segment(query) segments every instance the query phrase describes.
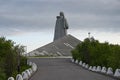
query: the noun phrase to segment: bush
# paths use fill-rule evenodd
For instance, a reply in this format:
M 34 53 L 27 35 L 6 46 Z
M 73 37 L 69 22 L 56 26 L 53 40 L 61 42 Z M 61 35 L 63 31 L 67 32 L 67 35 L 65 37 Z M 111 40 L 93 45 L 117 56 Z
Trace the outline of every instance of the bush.
M 97 65 L 102 66 L 111 67 L 115 70 L 116 68 L 120 68 L 120 57 L 119 59 L 120 53 L 120 46 L 118 45 L 114 45 L 110 44 L 107 42 L 103 43 L 99 43 L 99 41 L 94 39 L 95 38 L 86 38 L 84 41 L 77 45 L 75 49 L 70 52 L 72 52 L 72 56 L 76 61 L 76 59 L 81 60 L 84 62 L 88 63 L 90 65 L 94 65 L 99 66 Z
M 26 68 L 27 64 L 27 58 L 22 56 L 22 53 L 25 51 L 23 46 L 19 45 L 15 45 L 15 43 L 11 40 L 6 40 L 5 37 L 1 37 L 0 40 L 0 80 L 5 80 L 9 77 L 13 75 L 14 77 L 17 72 L 17 67 L 20 62 L 21 67 L 21 71 Z
M 0 80 L 6 80 L 6 76 L 3 70 L 0 68 Z

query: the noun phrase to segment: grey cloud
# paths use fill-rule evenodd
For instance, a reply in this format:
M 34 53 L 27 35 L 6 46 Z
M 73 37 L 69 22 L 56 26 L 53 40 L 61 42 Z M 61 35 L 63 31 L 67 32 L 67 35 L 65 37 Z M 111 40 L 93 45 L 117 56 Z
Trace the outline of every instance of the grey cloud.
M 56 17 L 58 15 L 59 11 L 64 11 L 69 24 L 71 29 L 77 29 L 92 30 L 96 30 L 118 32 L 120 31 L 120 26 L 119 28 L 120 22 L 120 1 L 118 0 L 74 0 L 76 1 L 70 0 L 13 0 L 9 1 L 1 0 L 0 9 L 0 30 L 2 30 L 5 28 L 12 29 L 15 28 L 26 31 L 39 31 L 45 29 L 54 29 Z M 2 28 L 3 26 L 4 28 Z

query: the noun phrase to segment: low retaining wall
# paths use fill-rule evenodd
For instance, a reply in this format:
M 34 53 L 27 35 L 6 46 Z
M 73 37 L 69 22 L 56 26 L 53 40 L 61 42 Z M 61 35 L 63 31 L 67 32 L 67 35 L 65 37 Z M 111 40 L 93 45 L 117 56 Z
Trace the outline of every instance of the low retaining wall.
M 120 80 L 120 69 L 116 69 L 114 73 L 111 67 L 108 68 L 99 66 L 91 66 L 88 64 L 84 63 L 84 62 L 72 59 L 71 58 L 71 62 L 72 62 L 79 65 L 84 68 L 90 71 L 98 73 L 112 77 L 116 79 Z
M 28 62 L 28 65 L 32 67 L 28 69 L 27 69 L 20 74 L 17 74 L 16 79 L 12 78 L 14 77 L 9 77 L 8 80 L 28 80 L 37 70 L 37 65 L 36 64 L 32 62 Z

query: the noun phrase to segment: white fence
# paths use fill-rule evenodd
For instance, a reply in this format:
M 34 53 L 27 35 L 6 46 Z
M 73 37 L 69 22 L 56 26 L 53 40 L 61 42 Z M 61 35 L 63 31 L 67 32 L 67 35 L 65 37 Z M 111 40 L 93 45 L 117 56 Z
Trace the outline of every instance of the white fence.
M 114 73 L 113 70 L 110 66 L 109 68 L 98 66 L 90 66 L 90 65 L 83 62 L 84 61 L 80 61 L 72 59 L 71 60 L 72 62 L 79 65 L 84 68 L 89 70 L 90 71 L 96 72 L 108 75 L 113 77 L 116 78 L 120 79 L 120 69 L 116 69 Z
M 37 70 L 37 65 L 35 63 L 29 62 L 28 65 L 32 67 L 28 69 L 27 69 L 20 74 L 17 74 L 16 79 L 17 80 L 28 80 Z M 16 80 L 12 77 L 9 77 L 8 80 Z

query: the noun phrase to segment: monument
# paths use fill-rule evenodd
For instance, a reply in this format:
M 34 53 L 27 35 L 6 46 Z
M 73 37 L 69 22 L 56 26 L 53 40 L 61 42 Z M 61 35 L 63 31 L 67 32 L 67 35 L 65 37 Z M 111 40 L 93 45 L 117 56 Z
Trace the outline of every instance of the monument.
M 59 39 L 67 35 L 67 31 L 68 27 L 69 27 L 66 19 L 63 12 L 60 12 L 60 16 L 55 17 L 57 18 L 55 27 L 54 40 L 54 41 Z
M 54 39 L 53 42 L 50 43 L 36 49 L 28 53 L 27 56 L 56 56 L 54 57 L 59 56 L 71 56 L 71 50 L 75 48 L 80 42 L 81 44 L 81 41 L 73 36 L 69 34 L 67 34 L 67 31 L 68 27 L 69 27 L 66 19 L 63 12 L 60 12 L 60 16 L 55 17 L 57 18 L 56 22 L 55 27 Z

